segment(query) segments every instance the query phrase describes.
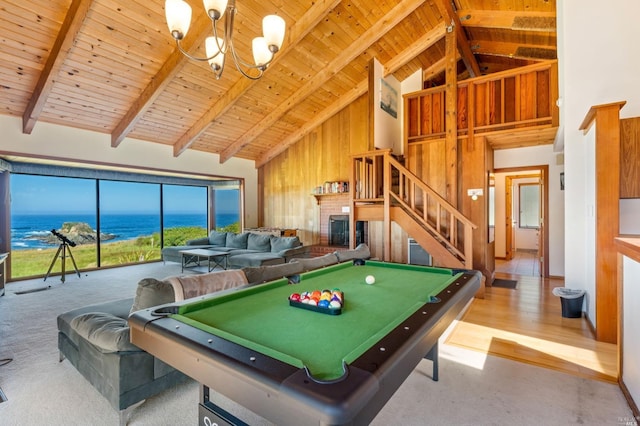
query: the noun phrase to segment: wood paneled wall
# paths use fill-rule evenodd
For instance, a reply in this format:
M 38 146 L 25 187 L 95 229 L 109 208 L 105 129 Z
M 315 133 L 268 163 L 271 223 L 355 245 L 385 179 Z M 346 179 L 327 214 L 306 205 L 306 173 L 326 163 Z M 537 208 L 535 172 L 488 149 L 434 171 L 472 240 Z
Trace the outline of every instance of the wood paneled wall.
M 425 182 L 440 195 L 447 198 L 447 186 L 451 182 L 447 182 L 446 153 L 446 149 L 445 138 L 412 143 L 408 145 L 406 154 L 406 162 L 405 166 Z
M 492 279 L 494 271 L 493 248 L 493 243 L 488 244 L 488 172 L 493 170 L 493 151 L 488 145 L 485 138 L 481 136 L 474 137 L 459 137 L 457 143 L 456 182 L 448 181 L 446 155 L 447 149 L 445 139 L 436 139 L 411 143 L 407 145 L 407 160 L 406 167 L 454 205 L 470 220 L 479 227 L 473 232 L 473 261 L 474 269 L 480 270 L 488 279 Z M 474 201 L 467 195 L 467 189 L 482 188 L 485 194 Z M 451 199 L 447 192 L 447 188 L 455 186 L 455 199 Z
M 620 122 L 620 198 L 640 198 L 640 117 L 619 120 Z
M 312 193 L 313 189 L 327 181 L 348 181 L 350 175 L 351 155 L 370 150 L 368 132 L 369 121 L 368 96 L 364 95 L 325 122 L 277 157 L 259 169 L 259 179 L 264 196 L 262 200 L 263 221 L 258 225 L 298 229 L 298 236 L 305 245 L 320 244 L 320 207 Z

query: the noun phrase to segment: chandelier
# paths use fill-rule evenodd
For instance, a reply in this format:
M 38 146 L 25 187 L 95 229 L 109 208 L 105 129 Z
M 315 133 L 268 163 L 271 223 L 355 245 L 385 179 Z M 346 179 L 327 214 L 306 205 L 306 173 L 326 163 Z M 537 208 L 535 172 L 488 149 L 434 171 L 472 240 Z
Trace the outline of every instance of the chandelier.
M 221 77 L 224 69 L 225 58 L 230 54 L 236 67 L 241 74 L 250 79 L 255 80 L 259 79 L 283 43 L 285 32 L 285 20 L 277 15 L 269 15 L 263 18 L 263 37 L 255 37 L 252 43 L 254 64 L 244 62 L 238 55 L 233 44 L 233 36 L 234 18 L 237 11 L 234 0 L 203 0 L 204 8 L 211 21 L 213 35 L 206 38 L 205 45 L 206 57 L 194 57 L 182 48 L 181 43 L 187 33 L 190 25 L 192 9 L 184 0 L 166 0 L 165 5 L 166 20 L 171 34 L 176 41 L 177 46 L 182 53 L 189 58 L 197 61 L 208 62 L 217 80 Z M 221 38 L 218 28 L 218 23 L 225 15 L 224 32 Z

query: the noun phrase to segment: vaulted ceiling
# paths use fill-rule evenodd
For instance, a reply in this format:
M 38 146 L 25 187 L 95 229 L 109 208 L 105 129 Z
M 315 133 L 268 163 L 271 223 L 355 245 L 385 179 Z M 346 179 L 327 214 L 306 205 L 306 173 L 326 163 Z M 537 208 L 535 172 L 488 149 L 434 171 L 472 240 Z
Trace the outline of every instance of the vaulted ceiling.
M 218 153 L 222 163 L 233 157 L 255 160 L 258 166 L 282 151 L 368 90 L 368 66 L 374 57 L 383 64 L 386 75 L 393 75 L 400 81 L 422 68 L 426 87 L 444 84 L 445 34 L 450 25 L 458 34 L 459 80 L 556 58 L 556 0 L 315 0 L 237 0 L 234 43 L 240 55 L 251 62 L 251 39 L 261 34 L 261 17 L 273 13 L 285 18 L 287 30 L 283 46 L 260 80 L 245 79 L 228 61 L 223 75 L 218 81 L 205 63 L 191 61 L 178 52 L 166 26 L 163 0 L 0 0 L 0 113 L 23 118 L 23 131 L 29 134 L 40 121 L 110 134 L 113 148 L 127 142 L 126 137 L 172 146 L 175 157 L 189 149 Z M 195 55 L 204 56 L 203 40 L 211 31 L 201 1 L 187 0 L 193 9 L 192 24 L 184 43 Z

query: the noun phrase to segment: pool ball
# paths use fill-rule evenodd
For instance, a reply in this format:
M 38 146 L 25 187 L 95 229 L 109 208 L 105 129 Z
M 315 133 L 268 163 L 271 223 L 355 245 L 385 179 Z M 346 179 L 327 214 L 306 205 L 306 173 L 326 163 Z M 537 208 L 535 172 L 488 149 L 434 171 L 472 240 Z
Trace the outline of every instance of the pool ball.
M 341 302 L 336 300 L 332 300 L 329 304 L 329 308 L 335 309 L 343 307 Z
M 289 300 L 296 302 L 299 302 L 301 298 L 300 294 L 296 293 L 294 293 L 290 295 Z
M 375 283 L 375 277 L 373 275 L 369 275 L 365 277 L 365 282 L 370 285 Z
M 328 300 L 320 300 L 318 303 L 318 307 L 323 308 L 328 308 L 330 304 Z

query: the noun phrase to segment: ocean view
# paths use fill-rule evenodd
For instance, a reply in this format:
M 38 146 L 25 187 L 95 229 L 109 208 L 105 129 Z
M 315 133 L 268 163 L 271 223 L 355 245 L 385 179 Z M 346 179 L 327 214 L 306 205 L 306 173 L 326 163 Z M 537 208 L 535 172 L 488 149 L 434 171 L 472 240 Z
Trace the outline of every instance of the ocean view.
M 13 214 L 11 218 L 11 250 L 51 248 L 56 246 L 35 238 L 39 235 L 48 235 L 52 229 L 59 230 L 64 222 L 82 222 L 87 223 L 96 230 L 96 217 L 92 214 Z M 153 234 L 160 231 L 160 222 L 159 215 L 149 214 L 106 214 L 101 216 L 101 232 L 115 235 L 116 237 L 109 241 L 120 241 Z M 191 226 L 207 227 L 206 214 L 166 214 L 164 220 L 164 227 L 169 228 Z M 238 221 L 238 214 L 218 214 L 216 218 L 216 226 L 221 227 L 226 226 Z

